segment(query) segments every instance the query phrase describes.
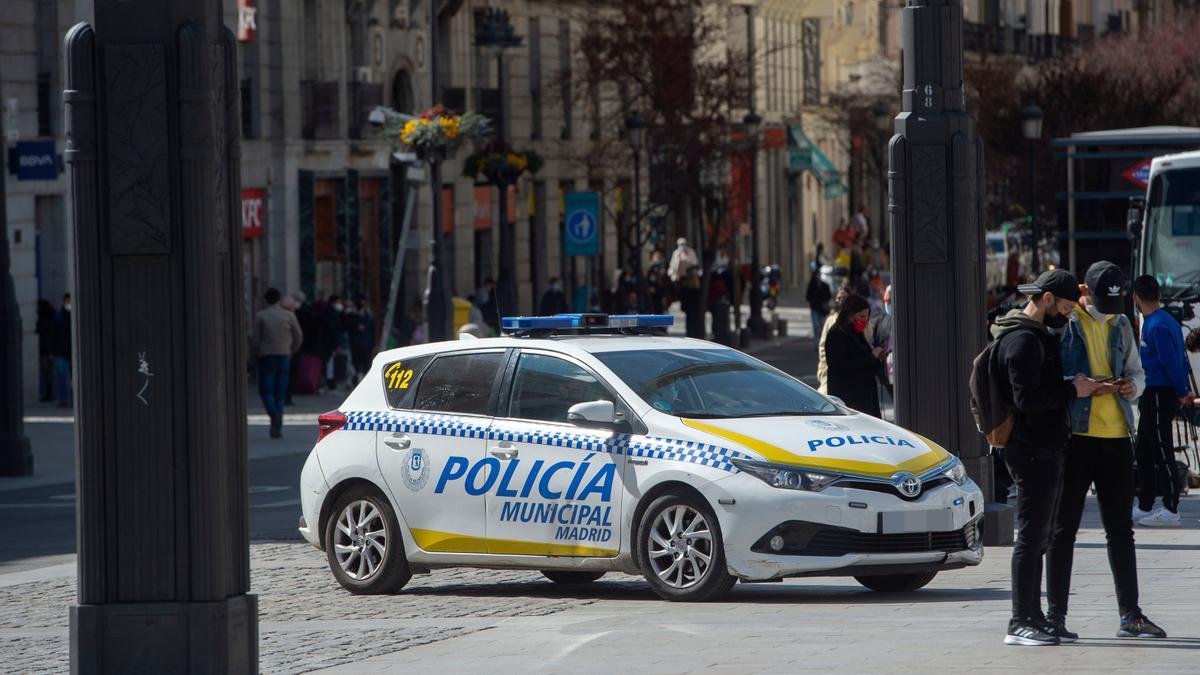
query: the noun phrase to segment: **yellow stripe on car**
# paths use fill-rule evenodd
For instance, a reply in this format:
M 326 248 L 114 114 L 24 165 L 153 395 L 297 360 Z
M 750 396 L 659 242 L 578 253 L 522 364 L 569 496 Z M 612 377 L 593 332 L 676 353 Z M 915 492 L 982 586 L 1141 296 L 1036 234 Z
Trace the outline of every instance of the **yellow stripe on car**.
M 913 434 L 929 447 L 929 451 L 895 465 L 891 464 L 850 459 L 801 456 L 759 439 L 714 425 L 690 419 L 682 419 L 683 423 L 692 428 L 709 433 L 744 446 L 761 455 L 766 461 L 809 468 L 849 472 L 863 475 L 888 478 L 899 472 L 922 473 L 943 463 L 949 458 L 949 453 L 936 444 L 917 434 Z
M 618 550 L 596 548 L 569 544 L 557 544 L 498 539 L 494 539 L 421 529 L 413 529 L 412 534 L 415 542 L 421 549 L 431 552 L 496 554 L 501 555 L 525 555 L 610 558 L 617 556 Z

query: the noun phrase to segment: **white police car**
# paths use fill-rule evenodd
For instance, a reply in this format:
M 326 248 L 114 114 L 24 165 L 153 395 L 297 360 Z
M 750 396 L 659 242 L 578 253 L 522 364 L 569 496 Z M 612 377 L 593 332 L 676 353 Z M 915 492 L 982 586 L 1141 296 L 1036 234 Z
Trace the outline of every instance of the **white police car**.
M 588 583 L 611 571 L 642 574 L 656 593 L 669 600 L 706 600 L 726 592 L 737 581 L 766 581 L 795 576 L 850 575 L 874 590 L 914 590 L 928 583 L 938 571 L 980 563 L 983 497 L 955 456 L 909 431 L 841 407 L 799 381 L 747 355 L 708 342 L 653 334 L 672 319 L 665 316 L 560 315 L 556 317 L 503 319 L 511 336 L 422 345 L 385 352 L 339 410 L 320 416 L 320 436 L 302 471 L 302 535 L 323 551 L 338 582 L 353 593 L 394 593 L 414 574 L 445 567 L 538 569 L 556 583 Z

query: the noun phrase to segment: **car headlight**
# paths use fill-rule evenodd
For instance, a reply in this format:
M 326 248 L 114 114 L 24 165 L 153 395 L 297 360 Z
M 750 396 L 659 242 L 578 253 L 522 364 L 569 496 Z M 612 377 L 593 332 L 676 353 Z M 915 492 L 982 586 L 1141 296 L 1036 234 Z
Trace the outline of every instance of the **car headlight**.
M 760 479 L 773 487 L 784 489 L 811 491 L 820 491 L 835 481 L 839 476 L 812 471 L 799 467 L 744 459 L 735 458 L 730 461 L 741 470 Z
M 942 472 L 957 485 L 962 486 L 970 479 L 964 464 L 958 458 L 954 458 L 950 466 L 949 466 Z

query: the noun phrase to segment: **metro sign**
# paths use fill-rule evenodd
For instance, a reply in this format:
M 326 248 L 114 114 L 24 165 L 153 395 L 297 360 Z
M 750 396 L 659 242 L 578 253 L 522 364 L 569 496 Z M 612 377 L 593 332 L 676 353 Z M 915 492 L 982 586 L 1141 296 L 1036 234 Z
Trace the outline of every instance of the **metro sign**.
M 1143 189 L 1148 187 L 1151 167 L 1151 159 L 1146 159 L 1131 167 L 1121 174 L 1122 176 L 1134 184 Z

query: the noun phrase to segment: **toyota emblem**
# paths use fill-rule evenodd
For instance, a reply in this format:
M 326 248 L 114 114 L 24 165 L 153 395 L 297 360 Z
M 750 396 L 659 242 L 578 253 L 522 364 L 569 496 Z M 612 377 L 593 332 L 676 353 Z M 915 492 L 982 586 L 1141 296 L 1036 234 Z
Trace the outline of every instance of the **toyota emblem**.
M 919 478 L 911 474 L 903 473 L 895 476 L 894 480 L 899 491 L 903 496 L 911 498 L 919 495 L 922 488 L 922 484 Z

